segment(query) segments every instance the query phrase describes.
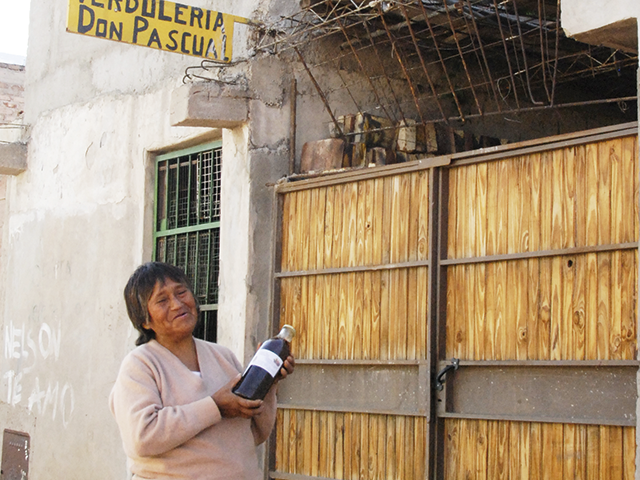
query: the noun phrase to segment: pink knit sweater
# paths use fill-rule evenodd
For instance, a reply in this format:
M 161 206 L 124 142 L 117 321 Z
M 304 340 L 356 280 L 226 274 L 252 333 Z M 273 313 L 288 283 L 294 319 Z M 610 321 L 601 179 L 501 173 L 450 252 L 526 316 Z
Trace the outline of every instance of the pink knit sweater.
M 237 418 L 223 418 L 211 396 L 215 392 L 240 372 L 242 367 L 231 351 L 224 347 L 196 339 L 196 347 L 202 378 L 192 372 L 171 352 L 154 340 L 133 350 L 124 359 L 110 397 L 110 407 L 119 427 L 129 467 L 135 480 L 149 479 L 220 480 L 254 480 L 263 478 L 254 446 L 266 440 L 274 424 L 276 408 L 275 388 L 266 396 L 264 413 L 252 420 Z

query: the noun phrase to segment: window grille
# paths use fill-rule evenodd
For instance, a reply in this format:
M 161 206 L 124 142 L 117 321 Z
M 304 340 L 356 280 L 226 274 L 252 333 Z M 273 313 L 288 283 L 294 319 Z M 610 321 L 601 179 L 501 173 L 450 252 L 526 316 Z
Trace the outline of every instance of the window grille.
M 158 156 L 156 160 L 156 189 L 154 242 L 154 259 L 172 264 L 182 268 L 190 280 L 201 307 L 200 322 L 193 335 L 209 341 L 216 341 L 218 296 L 220 220 L 221 172 L 221 141 L 203 146 Z

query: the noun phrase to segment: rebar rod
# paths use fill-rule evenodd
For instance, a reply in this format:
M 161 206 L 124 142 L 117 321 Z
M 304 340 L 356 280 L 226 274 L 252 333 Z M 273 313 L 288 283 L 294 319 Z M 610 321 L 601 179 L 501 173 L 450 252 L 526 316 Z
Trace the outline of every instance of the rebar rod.
M 463 66 L 465 72 L 470 85 L 473 96 L 478 110 L 481 115 L 482 113 L 482 109 L 480 105 L 479 100 L 475 91 L 469 70 L 468 70 L 464 55 L 460 48 L 460 45 L 457 37 L 455 28 L 451 19 L 451 16 L 447 7 L 446 0 L 443 0 L 445 7 L 447 16 L 451 29 L 454 40 L 458 49 Z

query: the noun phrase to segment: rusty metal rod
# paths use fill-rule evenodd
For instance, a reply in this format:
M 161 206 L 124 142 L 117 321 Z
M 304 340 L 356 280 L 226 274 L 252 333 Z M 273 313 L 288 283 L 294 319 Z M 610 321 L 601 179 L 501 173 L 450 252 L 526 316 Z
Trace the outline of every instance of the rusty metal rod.
M 341 127 L 339 123 L 331 110 L 329 103 L 322 90 L 320 86 L 313 75 L 299 50 L 296 46 L 294 49 L 316 89 L 323 102 L 326 109 L 329 114 L 336 129 L 340 136 L 343 136 L 343 132 Z
M 433 30 L 428 14 L 424 5 L 422 1 L 418 1 L 422 10 L 423 15 L 426 22 L 432 38 L 437 53 L 445 76 L 447 80 L 451 94 L 452 94 L 453 98 L 463 122 L 464 122 L 464 115 L 460 103 L 453 86 L 450 78 L 437 41 L 436 36 Z
M 447 0 L 443 0 L 445 8 L 446 13 L 455 43 L 458 49 L 463 66 L 465 72 L 469 83 L 470 84 L 472 93 L 478 110 L 481 115 L 482 113 L 482 109 L 480 105 L 479 100 L 475 91 L 473 87 L 473 82 L 465 60 L 464 55 L 461 49 L 460 44 L 457 37 L 455 28 L 453 24 L 447 3 Z
M 378 7 L 380 13 L 380 17 L 390 40 L 397 60 L 400 65 L 404 75 L 408 83 L 421 123 L 425 124 L 421 109 L 418 99 L 416 95 L 415 89 L 412 81 L 402 59 L 402 50 L 396 49 L 394 40 L 385 20 L 380 4 Z
M 518 30 L 518 34 L 520 42 L 523 60 L 524 62 L 525 76 L 527 83 L 528 90 L 530 99 L 534 105 L 541 105 L 544 103 L 535 100 L 531 87 L 530 79 L 529 74 L 527 63 L 527 58 L 526 51 L 522 34 L 521 25 L 518 14 L 517 5 L 517 0 L 512 0 L 516 17 L 516 23 Z
M 409 16 L 405 6 L 401 4 L 401 9 L 404 15 L 407 20 L 407 25 L 422 66 L 425 75 L 429 84 L 435 100 L 444 120 L 448 123 L 446 119 L 446 115 L 444 111 L 435 89 L 435 86 L 428 71 L 415 35 Z
M 517 89 L 514 76 L 509 54 L 508 47 L 504 36 L 504 32 L 502 26 L 501 20 L 498 9 L 497 1 L 493 0 L 498 26 L 499 26 L 500 34 L 504 49 L 509 71 L 513 89 L 515 99 L 517 108 L 520 108 L 519 97 L 518 99 Z
M 541 61 L 543 77 L 543 83 L 547 97 L 548 101 L 551 102 L 551 95 L 547 85 L 547 77 L 545 59 L 546 48 L 548 43 L 544 41 L 545 36 L 542 28 L 543 8 L 542 4 L 542 0 L 538 0 L 538 15 L 540 26 L 539 30 L 540 36 L 540 47 Z
M 383 110 L 387 118 L 391 118 L 389 114 L 384 107 L 380 98 L 377 90 L 375 86 L 372 82 L 370 77 L 355 48 L 352 44 L 350 40 L 349 36 L 345 28 L 340 20 L 336 20 L 353 53 L 356 60 L 362 72 L 367 79 L 370 85 L 376 100 Z M 331 2 L 328 3 L 331 4 Z
M 501 110 L 501 106 L 491 73 L 491 69 L 488 63 L 483 44 L 477 24 L 474 16 L 472 11 L 471 13 L 472 23 L 477 36 L 478 43 L 489 79 L 496 103 L 499 111 Z M 466 0 L 471 12 L 471 7 L 470 0 Z

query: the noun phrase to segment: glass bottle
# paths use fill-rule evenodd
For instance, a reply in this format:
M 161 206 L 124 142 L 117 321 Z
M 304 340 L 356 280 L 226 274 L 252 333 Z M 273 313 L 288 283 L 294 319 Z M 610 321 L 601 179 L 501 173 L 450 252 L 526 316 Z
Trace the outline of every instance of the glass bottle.
M 284 325 L 278 335 L 264 342 L 258 350 L 247 367 L 238 383 L 233 387 L 232 392 L 244 398 L 252 400 L 264 398 L 279 374 L 285 359 L 290 355 L 290 343 L 297 332 L 291 325 Z

